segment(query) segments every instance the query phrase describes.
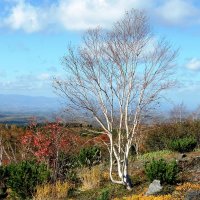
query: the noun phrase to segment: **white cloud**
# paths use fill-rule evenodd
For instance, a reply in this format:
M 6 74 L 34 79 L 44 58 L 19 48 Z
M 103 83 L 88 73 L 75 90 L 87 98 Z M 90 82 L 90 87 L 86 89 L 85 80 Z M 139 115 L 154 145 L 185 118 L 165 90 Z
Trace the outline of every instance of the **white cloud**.
M 39 21 L 40 21 L 41 14 L 40 13 L 40 9 L 33 6 L 23 1 L 19 1 L 16 5 L 11 8 L 9 15 L 5 20 L 4 18 L 4 24 L 12 29 L 17 30 L 23 29 L 25 32 L 33 32 L 41 30 L 41 25 Z
M 53 30 L 61 29 L 70 30 L 83 30 L 91 27 L 95 27 L 99 25 L 104 27 L 108 27 L 123 15 L 125 11 L 130 10 L 131 8 L 148 10 L 149 14 L 160 20 L 162 22 L 170 24 L 175 24 L 177 25 L 185 23 L 200 23 L 200 9 L 198 9 L 193 4 L 194 1 L 184 0 L 162 0 L 164 1 L 156 0 L 91 0 L 64 0 L 52 1 L 52 3 L 46 4 L 40 4 L 34 5 L 25 0 L 3 0 L 9 4 L 9 9 L 5 12 L 8 14 L 1 19 L 1 27 L 6 27 L 15 30 L 22 30 L 28 33 L 47 30 L 47 28 Z
M 2 90 L 7 91 L 25 91 L 32 90 L 36 91 L 39 90 L 43 90 L 45 91 L 48 87 L 48 91 L 50 87 L 51 89 L 51 83 L 50 74 L 46 73 L 36 74 L 30 73 L 26 73 L 28 74 L 18 75 L 12 79 L 8 80 L 9 79 L 4 80 L 0 80 L 0 86 Z
M 161 18 L 158 18 L 168 24 L 181 25 L 190 23 L 198 23 L 198 22 L 200 18 L 199 12 L 200 10 L 195 7 L 192 3 L 194 1 L 182 0 L 167 0 L 169 1 L 165 1 L 165 3 L 157 7 L 156 10 L 157 15 Z
M 49 73 L 43 73 L 39 75 L 38 74 L 38 78 L 37 76 L 38 80 L 44 81 L 49 80 L 50 80 L 50 76 L 51 77 Z
M 58 12 L 56 13 L 59 13 L 58 18 L 62 25 L 67 29 L 79 29 L 83 29 L 100 25 L 104 27 L 108 27 L 112 22 L 117 20 L 118 19 L 123 15 L 125 11 L 130 9 L 131 8 L 142 9 L 146 8 L 150 6 L 152 2 L 152 0 L 131 0 L 127 1 L 121 0 L 116 1 L 96 0 L 91 1 L 89 0 L 73 0 L 67 1 L 65 0 L 61 0 L 58 6 Z
M 51 26 L 58 28 L 62 28 L 68 30 L 83 30 L 92 27 L 100 26 L 107 27 L 122 16 L 126 10 L 133 8 L 142 9 L 151 7 L 153 0 L 119 0 L 115 1 L 101 0 L 60 0 L 56 3 L 53 3 L 45 7 L 43 6 L 35 6 L 31 4 L 24 0 L 9 0 L 9 3 L 12 5 L 6 17 L 2 19 L 1 27 L 3 26 L 11 29 L 18 30 L 22 30 L 29 33 L 44 30 L 46 27 Z
M 186 65 L 187 68 L 191 70 L 197 71 L 200 70 L 200 59 L 194 58 L 191 59 L 191 61 L 190 59 Z

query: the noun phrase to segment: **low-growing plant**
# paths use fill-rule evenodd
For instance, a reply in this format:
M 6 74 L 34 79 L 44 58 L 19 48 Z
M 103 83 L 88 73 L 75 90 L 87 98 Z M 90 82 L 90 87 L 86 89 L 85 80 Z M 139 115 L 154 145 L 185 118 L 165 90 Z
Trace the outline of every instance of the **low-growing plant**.
M 167 164 L 166 165 L 166 169 L 164 182 L 168 183 L 169 184 L 173 184 L 176 180 L 177 176 L 179 169 L 178 171 L 178 166 L 175 160 L 172 161 Z
M 132 195 L 134 196 L 125 197 L 118 199 L 120 198 L 116 198 L 113 200 L 176 200 L 170 195 L 166 195 L 154 196 L 150 196 L 136 195 Z
M 103 173 L 100 175 L 102 175 L 102 179 L 105 181 L 109 181 L 110 180 L 110 176 L 109 171 L 105 171 L 107 170 L 101 172 Z
M 64 182 L 58 181 L 54 184 L 50 184 L 50 183 L 42 185 L 37 186 L 36 188 L 36 192 L 33 199 L 36 200 L 55 200 L 66 198 L 71 187 L 69 183 L 68 182 Z
M 103 189 L 105 190 L 102 190 L 99 198 L 96 199 L 98 200 L 109 200 L 110 198 L 110 194 L 108 189 Z
M 95 146 L 91 147 L 89 147 L 81 149 L 78 157 L 79 161 L 81 165 L 82 166 L 86 167 L 90 167 L 100 163 L 101 159 L 101 151 L 99 147 Z
M 155 124 L 151 129 L 146 130 L 145 138 L 143 142 L 144 146 L 144 151 L 153 151 L 162 150 L 168 148 L 168 144 L 170 140 L 175 140 L 181 138 L 190 137 L 192 136 L 196 138 L 197 142 L 197 146 L 200 146 L 200 136 L 199 132 L 200 126 L 200 120 L 196 120 L 192 121 L 191 120 L 187 120 L 180 123 L 165 123 L 167 122 Z
M 46 165 L 42 164 L 38 164 L 37 162 L 33 161 L 22 161 L 21 163 L 8 165 L 6 168 L 8 175 L 8 177 L 6 183 L 7 187 L 11 189 L 13 193 L 21 199 L 25 199 L 31 197 L 35 191 L 36 186 L 43 183 L 48 180 L 49 176 L 50 178 L 50 173 Z
M 66 175 L 66 180 L 72 184 L 76 186 L 79 186 L 81 183 L 81 181 L 79 177 L 78 178 L 77 170 L 73 170 L 73 168 L 71 171 L 70 169 Z
M 0 199 L 4 199 L 7 195 L 7 191 L 6 180 L 8 176 L 6 168 L 2 166 L 0 166 Z
M 176 186 L 176 190 L 175 197 L 177 199 L 191 199 L 186 197 L 188 191 L 199 191 L 200 189 L 200 184 L 196 183 L 191 183 L 187 182 L 182 185 Z M 200 199 L 197 197 L 198 198 L 193 197 L 195 198 L 190 198 L 193 199 Z
M 200 148 L 195 148 L 194 151 L 196 152 L 200 152 Z
M 167 155 L 171 154 L 173 152 L 169 150 L 163 150 L 159 151 L 149 152 L 138 156 L 138 160 L 147 161 L 158 158 L 162 158 L 166 156 Z
M 62 181 L 67 180 L 72 183 L 78 185 L 80 181 L 78 177 L 76 172 L 76 168 L 80 166 L 79 163 L 77 156 L 78 155 L 74 155 L 66 154 L 62 152 L 59 156 L 58 163 L 58 172 L 57 179 L 62 180 Z
M 174 151 L 181 152 L 179 153 L 189 152 L 193 151 L 197 145 L 197 141 L 195 137 L 191 136 L 190 137 L 186 137 L 174 140 L 171 140 L 169 143 L 169 148 Z
M 101 173 L 100 166 L 97 165 L 97 166 L 92 167 L 91 169 L 87 168 L 82 169 L 79 174 L 80 178 L 82 182 L 82 190 L 87 190 L 97 188 L 100 186 L 101 178 Z
M 200 184 L 198 183 L 192 183 L 186 182 L 188 183 L 185 183 L 182 185 L 176 187 L 176 191 L 181 191 L 182 192 L 190 190 L 200 190 Z
M 176 181 L 176 177 L 178 172 L 178 166 L 176 162 L 177 161 L 173 161 L 169 163 L 167 163 L 164 159 L 156 160 L 153 159 L 151 162 L 147 163 L 145 163 L 145 172 L 148 178 L 151 182 L 156 179 L 161 181 L 161 183 L 166 183 L 171 184 L 175 182 Z

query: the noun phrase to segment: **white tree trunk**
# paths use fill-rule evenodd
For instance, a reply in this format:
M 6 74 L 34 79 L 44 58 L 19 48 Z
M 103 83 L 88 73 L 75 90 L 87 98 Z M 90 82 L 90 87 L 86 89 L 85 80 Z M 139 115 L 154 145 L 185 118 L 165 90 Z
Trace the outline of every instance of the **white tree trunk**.
M 139 135 L 138 129 L 143 115 L 158 98 L 160 93 L 173 85 L 173 81 L 169 79 L 177 52 L 171 49 L 171 45 L 164 40 L 155 40 L 150 30 L 147 18 L 143 12 L 132 10 L 126 13 L 124 18 L 114 24 L 112 30 L 105 31 L 100 28 L 90 30 L 84 35 L 83 44 L 77 48 L 73 48 L 69 46 L 67 54 L 64 58 L 66 74 L 66 79 L 62 80 L 55 79 L 54 87 L 65 98 L 67 98 L 68 106 L 76 110 L 81 110 L 80 114 L 84 110 L 96 120 L 103 130 L 103 133 L 107 135 L 109 139 L 109 144 L 106 144 L 108 148 L 110 156 L 110 167 L 109 172 L 111 181 L 115 183 L 124 184 L 127 188 L 131 188 L 131 181 L 128 172 L 128 159 L 129 151 L 131 146 Z M 118 176 L 117 181 L 113 177 L 113 172 L 117 172 Z M 115 138 L 113 132 L 117 132 Z M 116 161 L 117 166 L 112 164 Z

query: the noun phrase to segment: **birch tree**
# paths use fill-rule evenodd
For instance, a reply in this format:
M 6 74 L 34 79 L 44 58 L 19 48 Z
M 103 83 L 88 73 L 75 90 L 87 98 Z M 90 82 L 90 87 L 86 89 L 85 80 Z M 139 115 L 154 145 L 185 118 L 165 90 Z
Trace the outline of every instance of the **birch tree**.
M 84 34 L 82 44 L 76 48 L 69 45 L 67 53 L 64 59 L 64 65 L 65 75 L 63 79 L 55 79 L 54 86 L 58 93 L 67 99 L 68 105 L 75 109 L 83 110 L 92 115 L 101 127 L 105 135 L 109 138 L 109 142 L 106 143 L 110 157 L 110 178 L 113 183 L 124 184 L 129 190 L 132 186 L 128 171 L 128 166 L 129 152 L 132 145 L 137 145 L 136 143 L 139 132 L 141 121 L 145 115 L 155 104 L 164 91 L 173 85 L 172 76 L 170 79 L 176 56 L 176 52 L 169 43 L 164 40 L 159 40 L 152 34 L 148 19 L 143 11 L 131 10 L 125 14 L 123 18 L 114 24 L 110 30 L 104 30 L 99 27 L 89 30 Z M 113 177 L 113 171 L 116 168 L 118 175 L 118 179 Z
M 170 111 L 170 116 L 171 120 L 175 123 L 180 123 L 186 120 L 189 116 L 189 112 L 188 112 L 186 107 L 184 103 L 182 102 L 179 104 L 174 105 L 174 106 Z

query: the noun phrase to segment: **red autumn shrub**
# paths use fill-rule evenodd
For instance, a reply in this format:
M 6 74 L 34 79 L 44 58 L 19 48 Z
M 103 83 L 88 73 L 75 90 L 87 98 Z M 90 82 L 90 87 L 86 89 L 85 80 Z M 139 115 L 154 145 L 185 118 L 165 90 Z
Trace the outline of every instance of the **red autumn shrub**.
M 32 154 L 40 161 L 44 161 L 49 164 L 53 160 L 57 159 L 60 152 L 70 153 L 71 152 L 76 151 L 77 147 L 81 145 L 83 142 L 81 138 L 81 137 L 65 128 L 62 123 L 58 120 L 56 122 L 52 123 L 48 123 L 41 127 L 37 127 L 37 125 L 35 122 L 31 123 L 31 124 L 29 128 L 23 136 L 21 140 L 21 142 L 24 146 L 27 153 Z

